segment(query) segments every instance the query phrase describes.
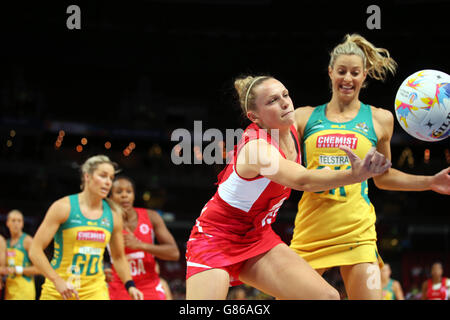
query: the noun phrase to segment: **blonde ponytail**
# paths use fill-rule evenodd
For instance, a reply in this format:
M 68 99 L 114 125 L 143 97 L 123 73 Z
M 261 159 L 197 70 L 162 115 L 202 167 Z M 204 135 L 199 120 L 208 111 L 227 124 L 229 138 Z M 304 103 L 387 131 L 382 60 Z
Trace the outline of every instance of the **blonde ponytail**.
M 347 34 L 345 37 L 344 42 L 335 47 L 330 54 L 330 61 L 329 66 L 332 68 L 338 56 L 343 55 L 352 55 L 352 54 L 360 56 L 363 60 L 364 67 L 370 77 L 379 80 L 384 81 L 387 77 L 388 72 L 395 74 L 397 66 L 397 63 L 390 56 L 388 50 L 376 47 L 362 36 L 358 34 Z

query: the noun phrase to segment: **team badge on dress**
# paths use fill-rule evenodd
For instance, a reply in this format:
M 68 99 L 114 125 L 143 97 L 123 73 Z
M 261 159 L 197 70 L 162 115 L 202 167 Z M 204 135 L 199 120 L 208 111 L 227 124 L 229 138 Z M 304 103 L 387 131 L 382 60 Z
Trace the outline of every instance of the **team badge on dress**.
M 355 129 L 358 129 L 363 131 L 367 133 L 369 130 L 369 128 L 365 122 L 361 122 L 361 123 L 356 124 Z
M 143 235 L 144 233 L 144 235 L 149 233 L 150 229 L 148 225 L 146 224 L 141 224 L 139 228 L 139 230 Z
M 103 226 L 110 227 L 110 222 L 108 218 L 105 218 L 101 220 L 100 225 Z

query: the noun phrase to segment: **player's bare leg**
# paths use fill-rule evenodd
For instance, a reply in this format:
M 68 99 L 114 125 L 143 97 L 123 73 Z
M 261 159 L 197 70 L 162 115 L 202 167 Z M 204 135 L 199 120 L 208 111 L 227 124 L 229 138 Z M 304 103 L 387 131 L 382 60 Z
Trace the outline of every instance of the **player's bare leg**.
M 303 259 L 299 256 L 285 244 L 280 244 L 265 253 L 250 259 L 245 263 L 240 275 L 240 280 L 258 289 L 279 299 L 340 299 L 339 293 L 330 285 Z
M 224 270 L 220 269 L 210 269 L 196 274 L 188 278 L 186 282 L 186 300 L 222 300 L 226 299 L 228 293 L 229 285 L 230 278 L 228 273 Z
M 344 282 L 348 298 L 351 300 L 381 300 L 382 296 L 380 271 L 378 261 L 373 263 L 362 263 L 354 265 L 342 266 L 340 268 L 341 275 Z

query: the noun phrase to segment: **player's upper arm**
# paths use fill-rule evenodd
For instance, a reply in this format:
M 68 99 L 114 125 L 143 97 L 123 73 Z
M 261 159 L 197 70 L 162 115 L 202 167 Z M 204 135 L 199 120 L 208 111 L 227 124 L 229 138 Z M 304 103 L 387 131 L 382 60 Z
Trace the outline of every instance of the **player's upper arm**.
M 121 214 L 116 211 L 115 209 L 111 208 L 111 209 L 113 216 L 113 228 L 110 240 L 110 247 L 109 245 L 111 257 L 113 261 L 119 259 L 117 258 L 121 256 L 124 254 L 124 250 L 123 233 L 122 234 L 123 226 L 123 222 Z
M 263 139 L 256 139 L 247 143 L 242 149 L 237 159 L 236 168 L 239 175 L 245 178 L 252 178 L 258 175 L 262 175 L 275 182 L 290 188 L 297 189 L 297 190 L 302 189 L 300 175 L 302 171 L 306 170 L 303 166 L 295 162 L 285 159 L 280 153 L 278 149 Z
M 394 126 L 394 118 L 392 113 L 388 110 L 380 108 L 372 107 L 372 113 L 374 122 L 375 132 L 376 132 L 379 144 L 382 143 L 390 143 L 393 134 Z
M 46 214 L 43 221 L 37 231 L 33 239 L 32 238 L 32 243 L 36 244 L 42 248 L 46 248 L 56 233 L 60 225 L 64 223 L 68 219 L 70 212 L 70 202 L 68 197 L 65 197 L 56 201 L 51 205 Z
M 4 238 L 0 235 L 0 267 L 5 265 L 6 259 L 6 242 Z
M 24 240 L 23 244 L 25 249 L 26 250 L 28 251 L 32 242 L 33 238 L 29 235 L 27 235 Z

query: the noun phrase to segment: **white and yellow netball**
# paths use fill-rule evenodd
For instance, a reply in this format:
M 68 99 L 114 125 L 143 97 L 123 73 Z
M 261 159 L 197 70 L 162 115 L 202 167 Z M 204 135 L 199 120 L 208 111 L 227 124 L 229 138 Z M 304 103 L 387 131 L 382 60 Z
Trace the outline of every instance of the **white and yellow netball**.
M 416 138 L 425 141 L 433 142 L 445 139 L 450 136 L 450 76 L 443 72 L 435 70 L 423 70 L 415 73 L 406 78 L 400 86 L 397 92 L 395 100 L 395 111 L 397 119 L 402 127 L 407 133 Z

